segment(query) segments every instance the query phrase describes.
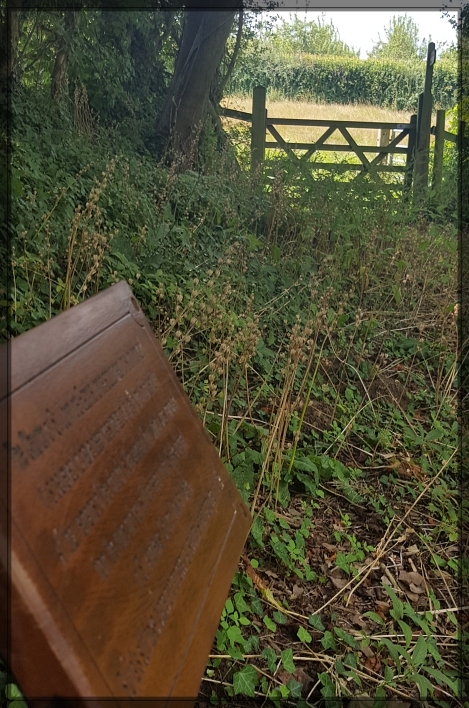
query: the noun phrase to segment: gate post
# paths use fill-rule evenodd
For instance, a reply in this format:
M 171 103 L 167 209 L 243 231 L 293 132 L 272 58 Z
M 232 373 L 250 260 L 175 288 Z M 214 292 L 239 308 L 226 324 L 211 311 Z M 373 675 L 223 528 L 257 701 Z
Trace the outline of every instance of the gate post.
M 266 101 L 266 88 L 262 86 L 256 86 L 253 90 L 252 113 L 251 146 L 251 171 L 256 172 L 264 161 L 265 155 L 265 140 L 267 112 L 265 107 Z
M 431 42 L 428 46 L 426 70 L 421 115 L 418 121 L 418 142 L 416 148 L 415 167 L 414 190 L 414 200 L 418 205 L 424 201 L 428 187 L 429 152 L 431 128 L 432 96 L 431 90 L 432 88 L 433 68 L 436 57 L 435 43 Z
M 417 138 L 417 115 L 413 114 L 410 118 L 410 122 L 411 128 L 409 132 L 406 160 L 404 182 L 404 191 L 407 196 L 411 188 L 415 156 L 415 150 Z
M 391 129 L 387 128 L 383 128 L 378 130 L 378 147 L 388 147 L 391 137 Z M 383 161 L 386 164 L 391 164 L 392 158 L 391 153 L 387 153 Z
M 445 129 L 445 110 L 437 110 L 435 133 L 434 156 L 432 183 L 432 187 L 435 191 L 435 196 L 438 200 L 442 179 L 443 159 L 444 143 L 445 139 L 444 135 Z

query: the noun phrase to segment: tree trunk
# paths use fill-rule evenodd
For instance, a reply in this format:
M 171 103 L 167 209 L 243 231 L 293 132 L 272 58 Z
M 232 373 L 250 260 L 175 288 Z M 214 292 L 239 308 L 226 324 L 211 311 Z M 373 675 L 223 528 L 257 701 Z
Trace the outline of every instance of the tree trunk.
M 219 83 L 214 90 L 214 96 L 211 97 L 220 102 L 227 84 L 230 79 L 234 69 L 241 45 L 244 20 L 244 13 L 242 9 L 239 11 L 238 22 L 238 27 L 235 45 L 227 70 Z
M 9 9 L 2 7 L 0 11 L 0 84 L 3 90 L 8 84 L 13 75 L 16 61 L 17 49 L 19 37 L 19 14 L 22 3 L 16 2 L 10 5 Z
M 61 46 L 57 51 L 51 79 L 51 98 L 57 101 L 63 96 L 67 82 L 68 51 L 65 46 Z M 62 44 L 65 44 L 62 39 Z
M 53 69 L 51 77 L 51 95 L 52 99 L 58 101 L 63 97 L 67 86 L 68 80 L 69 47 L 71 38 L 76 30 L 76 13 L 72 10 L 66 10 L 63 22 L 63 33 L 59 38 L 57 44 L 57 50 Z
M 222 58 L 226 42 L 232 27 L 237 8 L 231 9 L 187 11 L 180 48 L 176 62 L 175 71 L 171 82 L 157 129 L 159 143 L 169 148 L 170 159 L 178 156 L 186 167 L 194 165 L 196 157 L 198 138 L 207 110 L 211 84 Z

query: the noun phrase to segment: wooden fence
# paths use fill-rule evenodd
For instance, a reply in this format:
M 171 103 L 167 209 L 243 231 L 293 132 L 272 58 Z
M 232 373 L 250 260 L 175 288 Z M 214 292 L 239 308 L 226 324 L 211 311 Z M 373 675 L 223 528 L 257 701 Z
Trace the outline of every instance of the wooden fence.
M 413 187 L 414 200 L 419 201 L 424 197 L 428 188 L 429 170 L 430 136 L 435 135 L 432 186 L 437 193 L 442 183 L 443 153 L 445 139 L 456 143 L 459 137 L 445 130 L 445 110 L 437 110 L 436 126 L 431 127 L 432 105 L 431 86 L 436 55 L 434 43 L 430 43 L 428 48 L 424 91 L 420 95 L 417 113 L 412 115 L 409 123 L 276 118 L 269 116 L 266 107 L 266 87 L 258 86 L 253 89 L 252 113 L 220 107 L 221 115 L 251 123 L 251 170 L 258 171 L 264 162 L 266 149 L 283 149 L 292 160 L 298 163 L 305 163 L 318 151 L 355 153 L 360 163 L 339 163 L 317 162 L 311 163 L 311 168 L 347 171 L 357 171 L 361 174 L 372 174 L 380 180 L 378 172 L 389 172 L 404 173 L 403 188 L 406 193 Z M 280 125 L 326 127 L 325 132 L 313 143 L 288 142 L 275 127 Z M 374 129 L 391 138 L 380 139 L 376 145 L 359 145 L 349 131 L 356 128 Z M 325 142 L 337 131 L 345 138 L 346 144 L 331 144 Z M 390 164 L 386 158 L 395 154 L 405 155 L 404 165 Z M 265 138 L 267 132 L 275 139 L 270 141 Z M 461 123 L 458 130 L 461 135 L 465 125 Z M 365 153 L 377 154 L 370 160 Z M 407 145 L 400 144 L 408 137 Z M 295 151 L 303 151 L 299 157 Z

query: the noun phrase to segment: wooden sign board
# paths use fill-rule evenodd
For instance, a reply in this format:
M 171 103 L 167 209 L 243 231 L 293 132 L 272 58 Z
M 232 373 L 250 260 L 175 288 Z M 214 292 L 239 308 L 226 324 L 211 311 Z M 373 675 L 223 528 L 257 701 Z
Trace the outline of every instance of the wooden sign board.
M 10 433 L 11 585 L 11 622 L 10 667 L 26 697 L 191 697 L 196 698 L 208 654 L 252 518 L 217 454 L 126 282 L 121 282 L 11 341 Z

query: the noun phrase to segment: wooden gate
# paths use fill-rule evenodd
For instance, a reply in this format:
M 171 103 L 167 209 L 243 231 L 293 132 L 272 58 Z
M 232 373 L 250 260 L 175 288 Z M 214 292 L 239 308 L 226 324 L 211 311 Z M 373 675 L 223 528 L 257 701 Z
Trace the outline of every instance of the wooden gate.
M 311 168 L 339 171 L 358 171 L 360 175 L 371 174 L 380 180 L 379 172 L 405 173 L 401 187 L 408 193 L 413 184 L 414 200 L 419 201 L 425 196 L 428 186 L 430 142 L 430 134 L 435 136 L 434 160 L 432 186 L 437 192 L 441 184 L 444 140 L 457 141 L 457 136 L 444 130 L 445 111 L 437 111 L 436 127 L 431 128 L 432 104 L 431 90 L 434 64 L 436 58 L 435 43 L 430 43 L 428 47 L 424 91 L 420 94 L 417 113 L 412 115 L 408 123 L 277 118 L 268 116 L 266 105 L 266 88 L 260 85 L 253 89 L 252 113 L 220 107 L 220 112 L 223 116 L 251 122 L 251 170 L 258 171 L 264 162 L 266 149 L 282 149 L 296 164 L 306 163 L 316 152 L 353 153 L 359 158 L 360 163 L 345 163 L 311 162 Z M 311 143 L 289 142 L 281 135 L 276 126 L 283 125 L 322 127 L 327 128 L 316 141 Z M 349 131 L 358 128 L 386 131 L 399 131 L 389 142 L 385 141 L 377 145 L 359 145 Z M 400 154 L 405 156 L 404 164 L 387 164 L 386 156 Z M 336 131 L 345 138 L 346 144 L 331 144 L 326 142 Z M 459 134 L 463 133 L 465 123 L 460 123 Z M 265 138 L 267 132 L 275 139 L 270 141 Z M 366 153 L 377 155 L 370 160 Z M 408 137 L 407 145 L 401 144 Z M 303 153 L 300 157 L 296 151 Z

